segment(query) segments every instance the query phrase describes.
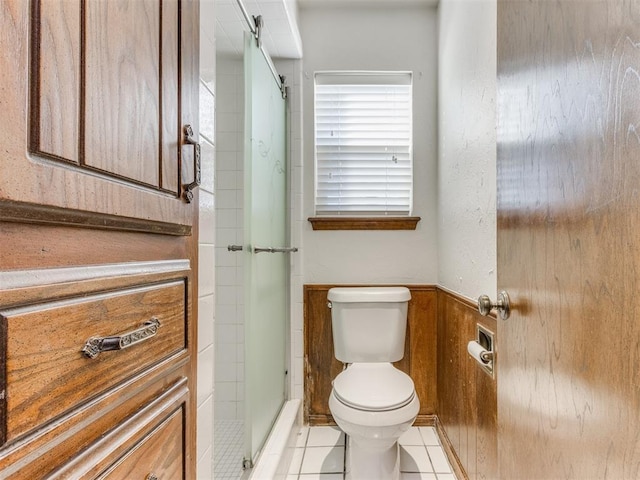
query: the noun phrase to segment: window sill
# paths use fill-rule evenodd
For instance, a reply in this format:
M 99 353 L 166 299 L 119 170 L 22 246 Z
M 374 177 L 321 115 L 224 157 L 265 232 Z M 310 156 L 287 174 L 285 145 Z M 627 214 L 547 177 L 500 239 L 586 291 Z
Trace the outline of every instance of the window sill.
M 313 230 L 415 230 L 418 222 L 422 219 L 419 217 L 309 217 L 308 220 L 312 225 Z

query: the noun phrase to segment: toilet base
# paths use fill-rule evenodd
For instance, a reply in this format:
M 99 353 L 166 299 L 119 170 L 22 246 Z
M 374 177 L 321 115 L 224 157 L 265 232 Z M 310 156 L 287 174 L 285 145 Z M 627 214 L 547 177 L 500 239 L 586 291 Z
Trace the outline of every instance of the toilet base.
M 398 442 L 394 442 L 391 446 L 385 445 L 380 445 L 373 442 L 364 442 L 364 445 L 353 441 L 352 437 L 348 437 L 347 452 L 347 460 L 345 480 L 400 480 L 399 455 L 399 451 Z

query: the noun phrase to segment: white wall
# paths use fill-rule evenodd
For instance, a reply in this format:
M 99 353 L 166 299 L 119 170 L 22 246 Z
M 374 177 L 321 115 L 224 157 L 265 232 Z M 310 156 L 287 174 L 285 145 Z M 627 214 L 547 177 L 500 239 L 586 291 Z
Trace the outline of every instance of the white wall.
M 289 357 L 290 373 L 288 386 L 289 392 L 289 399 L 303 399 L 304 378 L 303 363 L 304 350 L 303 329 L 303 261 L 302 252 L 305 250 L 302 235 L 305 220 L 303 206 L 302 122 L 302 61 L 295 59 L 275 59 L 274 63 L 278 73 L 285 76 L 288 87 L 287 112 L 287 136 L 289 183 L 289 209 L 290 245 L 299 248 L 299 252 L 290 255 L 290 340 Z
M 213 479 L 213 409 L 214 331 L 214 291 L 215 287 L 214 268 L 215 221 L 214 204 L 214 173 L 215 153 L 213 145 L 201 137 L 202 151 L 202 184 L 199 190 L 199 247 L 198 336 L 197 393 L 197 478 L 202 480 Z M 213 24 L 214 12 L 213 0 L 203 0 L 201 4 L 200 59 L 200 76 L 212 90 L 200 90 L 208 95 L 201 97 L 201 105 L 211 105 L 212 97 L 211 91 L 215 89 L 215 41 L 212 30 L 204 27 L 208 24 Z M 207 118 L 206 109 L 201 108 L 201 128 L 211 124 L 211 118 Z
M 215 304 L 216 313 L 215 372 L 215 420 L 243 420 L 245 415 L 244 406 L 244 343 L 243 256 L 241 252 L 228 252 L 227 245 L 243 245 L 244 149 L 244 74 L 243 59 L 217 56 L 216 94 L 217 98 L 216 117 L 216 151 L 217 155 L 215 188 L 216 192 L 216 232 L 215 265 L 217 294 Z
M 437 251 L 437 169 L 436 101 L 437 93 L 437 10 L 431 7 L 407 6 L 355 8 L 323 4 L 319 6 L 304 6 L 299 12 L 304 55 L 303 60 L 304 219 L 314 215 L 314 170 L 313 73 L 320 70 L 398 70 L 414 72 L 414 214 L 422 218 L 416 231 L 312 231 L 310 222 L 303 222 L 304 283 L 437 283 L 438 262 Z
M 439 91 L 438 112 L 439 130 L 438 205 L 439 265 L 438 278 L 440 286 L 474 299 L 484 292 L 494 299 L 496 294 L 496 57 L 496 0 L 440 0 L 439 12 Z

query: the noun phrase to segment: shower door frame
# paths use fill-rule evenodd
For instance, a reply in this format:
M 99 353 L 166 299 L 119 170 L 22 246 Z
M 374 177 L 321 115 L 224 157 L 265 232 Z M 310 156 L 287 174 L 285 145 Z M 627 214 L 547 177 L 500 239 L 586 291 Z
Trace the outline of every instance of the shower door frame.
M 245 36 L 244 69 L 245 86 L 244 181 L 244 239 L 243 243 L 244 261 L 245 347 L 245 447 L 243 463 L 246 468 L 252 467 L 286 399 L 288 391 L 287 375 L 289 310 L 289 255 L 281 252 L 256 252 L 256 248 L 282 248 L 289 244 L 289 179 L 287 150 L 287 102 L 281 86 L 273 80 L 274 70 L 267 53 L 257 45 L 254 35 L 247 32 Z M 272 144 L 264 138 L 257 138 L 256 127 L 265 127 L 256 122 L 255 113 L 266 111 L 276 117 L 267 122 L 267 133 L 274 139 L 274 125 L 281 121 L 282 137 Z M 257 90 L 263 90 L 269 88 L 269 98 L 255 96 Z M 275 291 L 274 274 L 281 276 L 280 289 Z M 270 217 L 276 210 L 280 210 L 281 218 Z M 277 334 L 265 343 L 275 328 Z M 266 195 L 257 188 L 267 186 Z M 268 201 L 274 201 L 275 205 L 265 208 Z M 259 281 L 261 275 L 263 281 L 268 274 L 268 283 Z M 265 312 L 271 312 L 270 317 L 265 321 Z M 255 176 L 256 168 L 263 172 Z M 271 162 L 269 168 L 265 167 L 265 162 Z M 271 177 L 265 174 L 271 168 Z M 270 292 L 266 296 L 259 293 Z M 281 303 L 279 311 L 276 303 Z

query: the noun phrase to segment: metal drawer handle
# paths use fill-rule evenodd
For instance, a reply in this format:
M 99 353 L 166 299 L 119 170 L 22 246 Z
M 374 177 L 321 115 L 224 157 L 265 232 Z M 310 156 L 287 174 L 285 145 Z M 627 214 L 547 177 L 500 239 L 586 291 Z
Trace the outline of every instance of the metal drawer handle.
M 102 337 L 92 337 L 87 340 L 82 350 L 86 357 L 93 359 L 98 356 L 100 352 L 117 350 L 121 350 L 142 342 L 156 335 L 157 331 L 160 326 L 158 318 L 152 317 L 149 321 L 145 322 L 143 326 L 136 330 L 132 331 L 120 336 Z
M 191 125 L 185 125 L 184 129 L 184 143 L 194 146 L 194 181 L 184 185 L 184 191 L 183 195 L 187 203 L 191 203 L 193 199 L 193 190 L 201 185 L 201 144 L 195 139 L 193 130 Z
M 145 480 L 158 480 L 158 478 L 155 474 L 151 473 L 149 474 L 148 474 Z

